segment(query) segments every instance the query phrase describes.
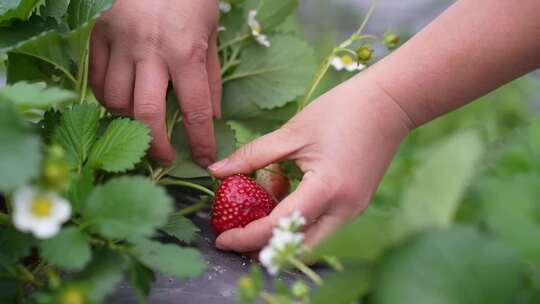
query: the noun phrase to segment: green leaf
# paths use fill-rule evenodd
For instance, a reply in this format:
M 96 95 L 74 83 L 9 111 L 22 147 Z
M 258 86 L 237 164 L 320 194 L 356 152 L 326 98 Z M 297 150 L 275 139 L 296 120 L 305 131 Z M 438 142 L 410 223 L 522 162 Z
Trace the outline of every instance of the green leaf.
M 122 172 L 134 168 L 144 155 L 150 144 L 150 140 L 149 129 L 142 123 L 125 118 L 121 119 L 120 118 L 112 121 L 108 126 L 105 132 L 96 142 L 89 155 L 89 165 L 94 168 L 104 170 L 108 172 Z
M 17 19 L 26 20 L 43 4 L 43 0 L 0 0 L 0 22 L 6 21 L 12 19 Z
M 537 117 L 533 122 L 530 129 L 530 139 L 531 145 L 535 151 L 540 153 L 540 117 Z
M 73 227 L 62 229 L 59 234 L 52 238 L 41 242 L 40 247 L 42 256 L 49 262 L 66 270 L 80 270 L 91 260 L 91 251 L 88 236 L 77 228 Z
M 40 122 L 41 130 L 41 134 L 42 138 L 46 144 L 50 144 L 53 136 L 57 127 L 60 123 L 62 119 L 62 115 L 61 112 L 53 109 L 49 109 L 44 113 L 42 121 Z
M 157 186 L 146 178 L 134 176 L 132 177 L 121 177 L 110 180 L 105 184 L 95 188 L 88 199 L 83 214 L 84 220 L 89 223 L 101 234 L 106 237 L 116 239 L 133 238 L 152 235 L 155 230 L 166 224 L 168 217 L 172 210 L 172 200 L 162 187 Z
M 77 175 L 72 179 L 71 183 L 67 192 L 67 196 L 73 208 L 74 213 L 79 213 L 83 210 L 86 200 L 92 191 L 94 187 L 94 176 L 92 170 L 86 167 L 82 169 L 81 173 Z
M 312 304 L 324 304 L 328 303 L 339 304 L 346 304 L 353 303 L 359 299 L 370 291 L 372 275 L 370 269 L 367 269 L 365 265 L 348 265 L 343 272 L 334 273 L 324 278 L 324 285 L 316 289 L 313 294 L 312 299 Z
M 74 29 L 82 26 L 98 17 L 102 12 L 110 8 L 113 4 L 115 0 L 71 0 L 69 7 L 68 14 L 68 23 L 71 28 Z
M 46 5 L 40 10 L 41 14 L 41 16 L 46 17 L 51 17 L 56 19 L 57 23 L 61 23 L 62 22 L 62 18 L 67 12 L 69 4 L 70 4 L 70 0 L 46 0 Z
M 89 286 L 89 292 L 87 293 L 92 301 L 95 302 L 101 303 L 104 298 L 115 290 L 117 285 L 121 282 L 124 276 L 123 272 L 128 265 L 126 257 L 117 253 L 101 249 L 94 251 L 93 258 L 90 264 L 85 269 L 85 270 L 75 276 L 74 279 L 80 281 Z
M 150 292 L 151 285 L 155 278 L 154 272 L 150 269 L 137 261 L 133 260 L 129 269 L 128 276 L 130 283 L 135 290 L 139 299 L 139 303 L 144 303 Z
M 62 86 L 63 81 L 67 79 L 62 72 L 58 70 L 52 65 L 35 57 L 29 56 L 24 54 L 12 53 L 8 54 L 6 77 L 7 83 L 13 84 L 21 81 L 36 82 L 45 82 L 49 85 L 54 86 Z
M 477 134 L 471 131 L 456 134 L 425 152 L 425 161 L 415 170 L 412 182 L 404 194 L 400 203 L 401 208 L 393 222 L 395 232 L 399 232 L 403 235 L 417 232 L 425 228 L 449 226 L 452 222 L 462 196 L 469 185 L 483 152 L 483 143 Z
M 173 133 L 171 141 L 176 153 L 175 162 L 173 166 L 173 170 L 169 172 L 172 177 L 183 178 L 204 177 L 209 176 L 208 172 L 193 162 L 191 158 L 189 146 L 186 133 L 183 124 L 178 124 Z M 217 143 L 217 159 L 222 159 L 226 157 L 235 150 L 236 146 L 234 135 L 230 128 L 221 120 L 214 122 L 214 126 Z
M 87 158 L 91 148 L 96 138 L 96 134 L 100 115 L 100 110 L 96 105 L 84 104 L 82 105 L 76 105 L 64 112 L 62 120 L 55 133 L 54 140 L 64 148 L 71 159 L 79 166 L 83 165 Z
M 374 299 L 375 304 L 397 303 L 434 304 L 467 303 L 505 304 L 512 303 L 521 283 L 522 265 L 514 253 L 498 241 L 469 228 L 456 226 L 446 231 L 432 231 L 422 235 L 414 241 L 397 248 L 386 257 L 381 264 L 375 290 Z
M 257 117 L 244 119 L 230 120 L 226 124 L 233 130 L 237 144 L 240 146 L 250 142 L 259 137 L 277 129 L 290 119 L 296 113 L 297 107 L 297 103 L 291 102 L 286 105 L 286 106 L 270 110 L 261 111 L 261 112 Z
M 0 99 L 11 102 L 16 105 L 19 111 L 25 111 L 31 109 L 46 109 L 50 107 L 56 106 L 67 101 L 71 100 L 77 96 L 74 92 L 55 87 L 49 87 L 43 82 L 35 83 L 19 82 L 0 89 Z
M 184 216 L 175 214 L 170 217 L 166 225 L 161 229 L 167 234 L 183 242 L 188 243 L 192 242 L 196 237 L 196 233 L 201 230 L 193 224 L 193 222 Z
M 0 150 L 0 192 L 8 192 L 25 185 L 39 175 L 41 160 L 41 142 L 39 137 L 19 116 L 12 104 L 0 99 L 0 142 L 3 146 Z
M 251 10 L 257 10 L 257 20 L 260 22 L 263 32 L 265 32 L 273 29 L 284 22 L 291 14 L 295 12 L 299 2 L 298 0 L 247 0 L 244 4 L 246 17 L 250 9 Z
M 8 265 L 15 262 L 21 258 L 28 256 L 31 252 L 29 251 L 34 244 L 34 239 L 28 234 L 21 233 L 13 229 L 0 227 L 0 266 Z
M 537 201 L 540 196 L 540 176 L 537 172 L 526 174 L 516 174 L 512 176 L 501 178 L 490 178 L 483 182 L 479 188 L 480 206 L 480 215 L 489 230 L 493 232 L 508 245 L 516 249 L 529 262 L 540 266 L 540 245 L 538 241 L 540 238 L 540 206 Z
M 270 109 L 280 107 L 304 94 L 315 72 L 316 66 L 312 49 L 303 41 L 291 35 L 269 35 L 272 47 L 266 48 L 256 44 L 249 45 L 243 52 L 240 63 L 233 74 L 224 78 L 223 115 L 226 119 L 242 119 L 257 116 L 261 109 Z
M 137 257 L 141 263 L 154 270 L 168 275 L 172 275 L 181 278 L 186 278 L 195 277 L 201 275 L 205 267 L 205 264 L 199 252 L 191 248 L 184 248 L 174 244 L 162 244 L 158 242 L 144 239 L 139 239 L 134 244 L 134 249 L 137 253 Z
M 319 259 L 325 256 L 333 256 L 348 261 L 373 261 L 380 257 L 388 247 L 392 246 L 397 241 L 393 231 L 391 229 L 393 214 L 386 211 L 382 211 L 373 206 L 367 210 L 357 219 L 341 228 L 333 235 L 321 243 L 321 244 L 313 253 L 314 257 Z M 350 245 L 355 243 L 355 247 Z M 357 249 L 362 247 L 362 251 Z

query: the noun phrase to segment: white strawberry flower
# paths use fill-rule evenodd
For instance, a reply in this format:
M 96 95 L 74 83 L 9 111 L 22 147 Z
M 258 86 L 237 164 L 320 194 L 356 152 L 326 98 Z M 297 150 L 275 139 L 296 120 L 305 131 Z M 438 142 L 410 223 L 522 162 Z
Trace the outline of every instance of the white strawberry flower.
M 346 53 L 341 54 L 337 54 L 332 58 L 330 63 L 337 71 L 341 71 L 345 69 L 345 70 L 349 72 L 358 71 L 364 69 L 366 66 L 358 62 L 355 56 L 346 52 Z
M 276 276 L 284 266 L 288 264 L 289 259 L 297 255 L 301 247 L 304 237 L 302 233 L 297 232 L 306 222 L 299 212 L 295 211 L 291 216 L 280 219 L 277 227 L 273 230 L 273 234 L 267 246 L 262 249 L 259 255 L 259 259 L 261 263 L 267 270 L 269 274 Z
M 226 1 L 219 1 L 219 10 L 223 13 L 227 13 L 231 11 L 232 7 L 230 3 Z
M 278 223 L 278 227 L 285 230 L 293 231 L 297 231 L 298 229 L 306 224 L 306 220 L 302 216 L 298 210 L 295 210 L 291 215 L 290 217 L 286 217 L 279 219 Z
M 251 30 L 252 35 L 258 43 L 266 47 L 270 47 L 271 45 L 270 41 L 268 40 L 267 36 L 261 33 L 262 29 L 260 24 L 256 18 L 258 12 L 255 10 L 250 10 L 248 14 L 248 19 L 247 23 Z
M 42 192 L 30 187 L 25 187 L 15 192 L 13 196 L 13 222 L 15 227 L 19 230 L 25 232 L 31 232 L 36 238 L 43 239 L 51 238 L 58 233 L 63 223 L 69 219 L 71 214 L 71 207 L 70 203 L 53 192 Z

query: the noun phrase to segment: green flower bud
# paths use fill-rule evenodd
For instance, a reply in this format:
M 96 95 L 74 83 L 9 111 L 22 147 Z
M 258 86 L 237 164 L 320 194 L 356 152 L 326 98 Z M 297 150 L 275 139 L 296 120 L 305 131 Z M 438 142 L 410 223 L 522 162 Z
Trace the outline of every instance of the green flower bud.
M 398 46 L 400 42 L 400 37 L 395 34 L 388 32 L 384 34 L 383 43 L 387 48 L 391 50 L 394 49 Z
M 59 191 L 63 191 L 67 189 L 69 185 L 70 181 L 70 171 L 66 163 L 62 161 L 54 160 L 47 160 L 44 165 L 43 170 L 42 177 L 44 185 L 49 188 Z
M 251 302 L 256 300 L 258 296 L 258 292 L 254 282 L 253 281 L 249 276 L 243 276 L 239 279 L 238 284 L 239 290 L 239 294 L 241 301 L 246 302 Z
M 86 300 L 85 302 L 84 296 L 80 290 L 73 288 L 69 288 L 63 292 L 60 298 L 62 298 L 60 300 L 61 304 L 85 304 Z
M 364 44 L 358 48 L 356 52 L 357 54 L 358 61 L 362 62 L 366 62 L 372 59 L 374 52 L 370 44 Z
M 309 291 L 309 287 L 302 281 L 296 281 L 293 285 L 291 290 L 293 295 L 298 298 L 302 298 L 308 295 Z

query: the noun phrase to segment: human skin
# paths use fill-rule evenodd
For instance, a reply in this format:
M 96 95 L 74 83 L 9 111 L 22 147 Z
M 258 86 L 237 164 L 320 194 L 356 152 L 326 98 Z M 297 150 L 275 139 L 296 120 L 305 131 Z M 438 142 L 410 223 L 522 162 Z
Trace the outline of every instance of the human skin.
M 218 11 L 218 1 L 165 0 L 145 1 L 117 0 L 112 8 L 99 18 L 92 33 L 90 56 L 90 82 L 97 99 L 113 113 L 133 117 L 145 123 L 150 127 L 153 140 L 150 152 L 155 159 L 167 165 L 174 160 L 174 152 L 168 138 L 165 124 L 166 94 L 169 79 L 173 84 L 176 94 L 179 98 L 183 117 L 194 160 L 201 166 L 207 166 L 215 160 L 216 147 L 213 125 L 213 117 L 220 118 L 221 80 L 217 43 Z
M 400 143 L 411 130 L 480 96 L 540 66 L 540 0 L 513 1 L 495 0 L 460 0 L 424 29 L 393 53 L 364 72 L 323 95 L 299 113 L 281 128 L 244 146 L 224 160 L 213 165 L 209 169 L 216 177 L 224 177 L 236 173 L 248 173 L 274 162 L 288 159 L 294 160 L 305 174 L 298 188 L 280 203 L 269 216 L 257 220 L 244 227 L 226 231 L 217 238 L 216 245 L 220 249 L 241 252 L 254 252 L 266 245 L 279 219 L 298 209 L 307 220 L 305 244 L 309 247 L 315 246 L 344 223 L 358 215 L 366 208 Z

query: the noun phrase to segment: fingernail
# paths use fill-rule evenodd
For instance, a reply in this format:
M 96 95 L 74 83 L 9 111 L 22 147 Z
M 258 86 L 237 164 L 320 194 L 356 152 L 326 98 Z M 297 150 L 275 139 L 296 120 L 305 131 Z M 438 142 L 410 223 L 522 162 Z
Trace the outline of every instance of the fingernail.
M 212 160 L 208 158 L 202 157 L 204 158 L 201 158 L 197 159 L 197 163 L 202 167 L 205 168 L 209 166 L 211 163 L 212 165 Z
M 222 168 L 227 164 L 228 160 L 227 158 L 213 164 L 208 167 L 209 170 L 213 171 L 217 171 Z

